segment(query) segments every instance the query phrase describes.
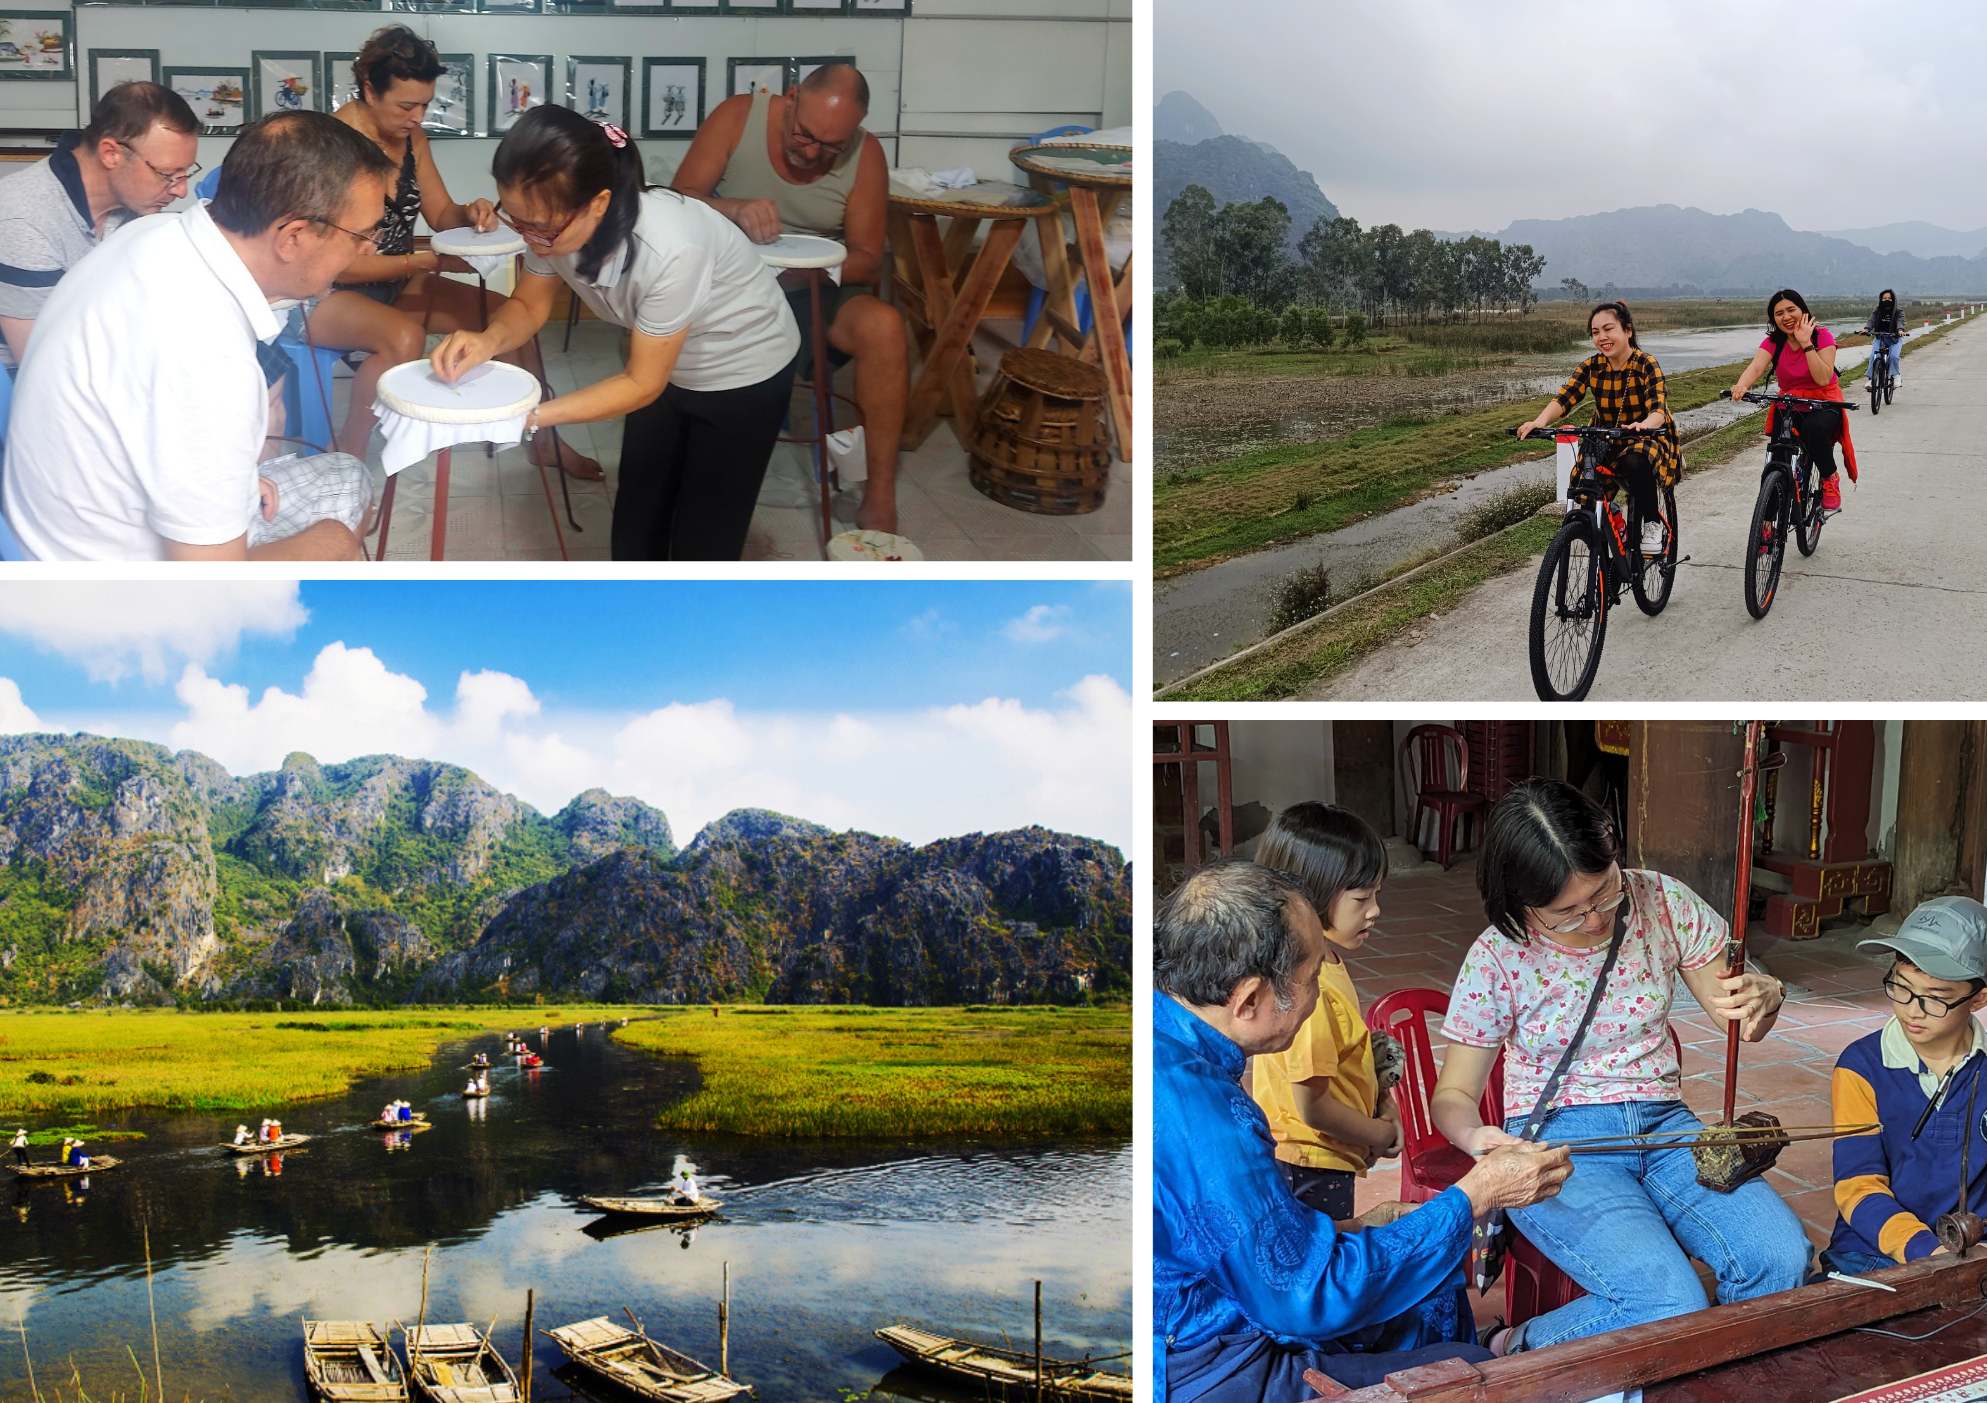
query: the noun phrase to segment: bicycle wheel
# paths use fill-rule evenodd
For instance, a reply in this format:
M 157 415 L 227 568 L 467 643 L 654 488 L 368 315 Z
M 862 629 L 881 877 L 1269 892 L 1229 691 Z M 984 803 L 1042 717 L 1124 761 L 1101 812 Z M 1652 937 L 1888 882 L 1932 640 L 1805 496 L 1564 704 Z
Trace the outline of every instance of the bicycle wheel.
M 1646 558 L 1641 555 L 1639 522 L 1631 522 L 1629 571 L 1631 587 L 1638 606 L 1646 615 L 1655 616 L 1666 606 L 1674 585 L 1674 574 L 1679 555 L 1679 527 L 1673 488 L 1665 486 L 1660 491 L 1660 508 L 1662 516 L 1668 527 L 1665 553 L 1660 557 Z
M 1884 387 L 1883 394 L 1884 403 L 1888 405 L 1892 403 L 1894 391 L 1894 381 L 1887 376 Z
M 1787 473 L 1780 467 L 1770 467 L 1762 480 L 1752 519 L 1743 571 L 1746 608 L 1755 619 L 1763 618 L 1771 607 L 1781 572 L 1785 549 L 1790 505 Z
M 1795 471 L 1801 473 L 1801 493 L 1789 503 L 1798 547 L 1802 556 L 1812 556 L 1818 547 L 1827 514 L 1823 507 L 1818 467 L 1805 452 L 1800 455 Z
M 1570 701 L 1585 698 L 1597 672 L 1607 627 L 1603 545 L 1590 516 L 1569 515 L 1542 560 L 1532 600 L 1528 632 L 1529 660 L 1536 693 L 1544 701 Z
M 1867 378 L 1867 386 L 1869 394 L 1871 411 L 1873 416 L 1880 412 L 1883 385 L 1882 387 L 1881 376 L 1873 367 Z

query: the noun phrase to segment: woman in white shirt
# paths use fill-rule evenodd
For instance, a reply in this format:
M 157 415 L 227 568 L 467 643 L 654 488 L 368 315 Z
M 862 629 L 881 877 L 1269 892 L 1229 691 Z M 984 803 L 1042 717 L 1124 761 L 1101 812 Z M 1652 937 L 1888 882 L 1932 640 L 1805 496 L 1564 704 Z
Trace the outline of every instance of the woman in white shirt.
M 799 330 L 775 276 L 737 226 L 704 203 L 647 186 L 640 156 L 626 133 L 555 105 L 530 110 L 504 137 L 493 160 L 499 218 L 526 240 L 528 251 L 518 289 L 482 332 L 452 332 L 431 355 L 436 374 L 446 382 L 530 340 L 549 318 L 562 279 L 600 317 L 630 332 L 624 371 L 539 406 L 528 428 L 626 417 L 611 536 L 614 559 L 738 559 L 788 404 L 800 346 Z

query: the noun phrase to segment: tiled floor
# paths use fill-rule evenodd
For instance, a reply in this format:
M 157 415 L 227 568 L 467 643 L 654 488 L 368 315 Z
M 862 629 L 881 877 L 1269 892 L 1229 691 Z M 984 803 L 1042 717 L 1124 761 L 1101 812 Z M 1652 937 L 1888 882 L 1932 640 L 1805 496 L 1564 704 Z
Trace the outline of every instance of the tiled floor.
M 1775 1027 L 1762 1043 L 1741 1045 L 1736 1102 L 1740 1110 L 1765 1109 L 1787 1124 L 1830 1124 L 1829 1080 L 1835 1059 L 1850 1042 L 1882 1026 L 1891 1009 L 1879 986 L 1882 966 L 1853 947 L 1869 930 L 1847 924 L 1831 926 L 1821 940 L 1793 942 L 1748 934 L 1749 956 L 1787 984 L 1788 1000 Z M 1346 962 L 1365 1004 L 1397 988 L 1450 988 L 1467 948 L 1485 926 L 1472 860 L 1466 856 L 1446 873 L 1432 865 L 1391 876 L 1382 894 L 1383 917 L 1367 947 Z M 1683 1043 L 1684 1099 L 1706 1121 L 1722 1116 L 1725 1038 L 1681 986 L 1674 1023 Z M 1830 1141 L 1788 1145 L 1767 1178 L 1797 1212 L 1817 1245 L 1826 1243 L 1834 1223 Z M 1396 1196 L 1399 1171 L 1384 1162 L 1357 1185 L 1360 1210 Z M 1502 1310 L 1500 1291 L 1478 1305 L 1485 1318 Z
M 1070 517 L 1044 516 L 1013 509 L 981 495 L 968 479 L 967 458 L 948 421 L 943 419 L 919 448 L 902 456 L 898 482 L 899 528 L 929 559 L 1050 560 L 1130 560 L 1133 491 L 1128 464 L 1114 463 L 1107 502 L 1095 513 Z M 487 457 L 479 446 L 463 446 L 452 453 L 446 547 L 448 559 L 558 560 L 558 543 L 540 479 L 520 446 Z M 747 559 L 817 560 L 818 501 L 807 446 L 782 444 L 775 452 L 744 551 Z M 571 559 L 607 560 L 612 493 L 619 466 L 620 422 L 562 428 L 561 435 L 603 464 L 607 483 L 570 482 L 576 532 L 561 518 Z M 543 334 L 548 378 L 557 392 L 566 393 L 620 370 L 619 330 L 587 320 L 575 330 L 570 354 L 562 352 L 563 324 Z M 424 559 L 428 556 L 433 507 L 433 461 L 402 472 L 389 531 L 388 559 Z M 836 499 L 838 530 L 851 527 L 860 492 L 852 489 Z M 1000 347 L 989 340 L 979 347 L 983 387 L 998 363 Z M 341 423 L 349 400 L 350 378 L 340 373 L 333 410 Z M 806 423 L 813 409 L 810 395 L 796 391 L 793 422 Z M 836 377 L 841 393 L 852 393 L 853 366 Z M 1019 326 L 993 324 L 1012 340 Z M 377 468 L 381 440 L 375 435 L 371 460 Z

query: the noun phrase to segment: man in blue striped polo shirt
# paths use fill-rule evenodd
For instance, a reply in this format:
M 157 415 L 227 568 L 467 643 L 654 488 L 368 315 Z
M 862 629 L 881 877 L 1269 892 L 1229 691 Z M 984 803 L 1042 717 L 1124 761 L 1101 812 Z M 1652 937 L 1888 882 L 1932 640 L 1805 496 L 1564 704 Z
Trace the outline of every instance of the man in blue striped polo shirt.
M 1987 1216 L 1987 1097 L 1979 1094 L 1987 1069 L 1987 1031 L 1973 1015 L 1987 1003 L 1987 907 L 1969 898 L 1947 895 L 1918 905 L 1892 937 L 1858 942 L 1893 957 L 1882 984 L 1896 1012 L 1881 1030 L 1859 1039 L 1843 1052 L 1834 1071 L 1831 1096 L 1837 1125 L 1877 1123 L 1880 1129 L 1834 1142 L 1834 1194 L 1839 1217 L 1824 1258 L 1827 1265 L 1853 1275 L 1945 1253 L 1932 1227 L 1940 1216 L 1960 1209 Z

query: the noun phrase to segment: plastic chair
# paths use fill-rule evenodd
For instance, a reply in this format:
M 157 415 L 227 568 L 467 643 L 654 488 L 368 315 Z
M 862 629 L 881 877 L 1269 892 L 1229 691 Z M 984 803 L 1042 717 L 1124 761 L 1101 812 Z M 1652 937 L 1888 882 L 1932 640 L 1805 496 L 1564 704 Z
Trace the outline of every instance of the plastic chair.
M 24 547 L 3 515 L 0 515 L 0 561 L 28 561 L 34 558 Z M 0 461 L 4 461 L 4 452 L 7 422 L 10 414 L 14 375 L 4 367 L 0 367 Z
M 1425 853 L 1420 840 L 1424 817 L 1432 814 L 1437 824 L 1436 858 L 1445 870 L 1453 863 L 1457 825 L 1461 825 L 1465 849 L 1470 845 L 1471 821 L 1490 806 L 1488 797 L 1468 791 L 1469 759 L 1467 743 L 1461 731 L 1451 726 L 1432 724 L 1414 727 L 1399 745 L 1399 761 L 1405 794 L 1412 795 L 1408 827 L 1410 840 Z
M 328 408 L 332 398 L 331 386 L 335 367 L 344 361 L 345 352 L 313 346 L 289 334 L 287 326 L 274 343 L 291 361 L 292 373 L 285 378 L 284 393 L 286 436 L 303 441 L 325 453 L 333 448 L 333 428 Z M 212 200 L 221 171 L 218 167 L 203 176 L 194 192 L 200 200 Z M 308 379 L 319 392 L 306 395 L 302 389 Z
M 1456 1182 L 1474 1162 L 1468 1154 L 1451 1145 L 1433 1124 L 1429 1106 L 1437 1076 L 1427 1015 L 1447 1013 L 1449 999 L 1441 990 L 1413 988 L 1392 992 L 1375 1001 L 1366 1012 L 1368 1029 L 1389 1034 L 1401 1043 L 1406 1054 L 1402 1079 L 1393 1092 L 1401 1123 L 1400 1196 L 1404 1202 L 1423 1203 Z M 1505 1321 L 1513 1325 L 1563 1306 L 1585 1292 L 1508 1223 L 1512 1233 L 1503 1276 L 1506 1284 Z M 1479 1107 L 1485 1124 L 1503 1125 L 1503 1054 L 1501 1050 L 1491 1069 Z M 1669 1032 L 1681 1065 L 1681 1040 L 1672 1024 Z

